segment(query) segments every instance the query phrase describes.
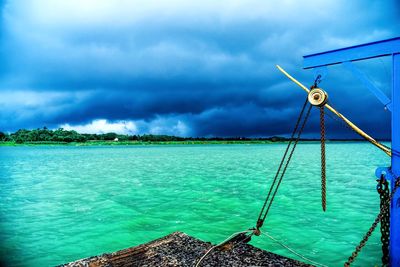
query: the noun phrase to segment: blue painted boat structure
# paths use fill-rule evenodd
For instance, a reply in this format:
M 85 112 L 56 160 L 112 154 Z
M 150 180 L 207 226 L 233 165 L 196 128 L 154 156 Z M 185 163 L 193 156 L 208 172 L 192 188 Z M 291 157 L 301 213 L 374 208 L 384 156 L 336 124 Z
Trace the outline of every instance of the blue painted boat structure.
M 391 111 L 391 146 L 393 152 L 400 151 L 400 37 L 390 39 L 358 45 L 319 53 L 304 56 L 303 65 L 303 69 L 313 69 L 317 74 L 326 73 L 326 68 L 331 65 L 340 64 L 350 71 L 358 79 L 381 101 L 383 105 Z M 365 60 L 385 56 L 391 57 L 392 63 L 392 96 L 391 100 L 378 88 L 357 68 L 351 63 L 355 61 Z M 397 191 L 391 199 L 390 212 L 390 244 L 389 248 L 390 254 L 390 262 L 391 266 L 400 266 L 400 191 Z M 392 191 L 394 187 L 395 181 L 400 175 L 400 153 L 392 153 L 391 158 L 391 166 L 377 168 L 376 173 L 378 179 L 383 172 L 386 178 L 390 183 Z

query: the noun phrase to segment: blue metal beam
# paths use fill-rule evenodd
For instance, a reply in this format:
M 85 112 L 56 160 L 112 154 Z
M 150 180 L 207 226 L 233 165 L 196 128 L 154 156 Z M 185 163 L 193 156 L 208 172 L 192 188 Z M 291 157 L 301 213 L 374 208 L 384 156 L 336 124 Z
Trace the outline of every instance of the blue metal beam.
M 391 111 L 391 100 L 377 87 L 373 84 L 367 76 L 349 61 L 346 61 L 341 64 L 347 69 L 365 85 L 381 102 L 383 105 Z
M 306 69 L 337 64 L 339 64 L 345 61 L 355 61 L 360 60 L 391 55 L 400 52 L 400 37 L 390 39 L 376 42 L 375 42 L 333 50 L 325 52 L 319 53 L 303 56 L 304 59 L 303 64 L 303 68 Z
M 391 143 L 393 151 L 400 151 L 400 53 L 398 53 L 393 55 L 392 60 L 392 107 L 392 143 Z M 390 221 L 390 254 L 391 266 L 400 266 L 400 190 L 398 190 L 391 200 Z M 394 175 L 391 182 L 391 189 L 393 190 L 394 183 L 396 177 L 400 177 L 400 154 L 392 152 L 391 165 L 391 171 Z

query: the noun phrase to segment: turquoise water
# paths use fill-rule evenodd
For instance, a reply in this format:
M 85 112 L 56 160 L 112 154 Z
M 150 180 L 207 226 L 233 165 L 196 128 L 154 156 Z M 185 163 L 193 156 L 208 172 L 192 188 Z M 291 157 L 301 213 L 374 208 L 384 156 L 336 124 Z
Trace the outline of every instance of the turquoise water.
M 267 145 L 232 145 L 73 147 L 59 146 L 15 147 L 0 147 L 0 237 L 2 258 L 6 258 L 14 266 L 51 266 L 106 252 L 110 252 L 143 243 L 175 231 L 182 231 L 206 241 L 220 242 L 233 233 L 254 226 L 261 205 L 285 147 L 284 143 Z M 331 266 L 341 266 L 370 226 L 379 209 L 379 202 L 375 187 L 374 170 L 376 166 L 387 166 L 390 162 L 386 155 L 367 143 L 331 143 L 327 144 L 328 202 L 326 214 L 321 211 L 320 194 L 319 144 L 299 144 L 263 230 L 312 260 Z M 372 266 L 381 262 L 380 235 L 376 230 L 353 266 Z M 298 258 L 264 236 L 253 238 L 251 244 L 291 258 Z

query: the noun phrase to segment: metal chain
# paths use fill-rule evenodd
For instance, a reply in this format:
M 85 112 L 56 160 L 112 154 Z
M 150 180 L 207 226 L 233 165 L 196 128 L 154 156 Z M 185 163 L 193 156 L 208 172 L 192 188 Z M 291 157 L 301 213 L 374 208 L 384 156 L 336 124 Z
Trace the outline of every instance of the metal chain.
M 387 206 L 387 212 L 382 216 L 380 226 L 381 235 L 382 249 L 382 266 L 388 266 L 389 262 L 389 251 L 390 229 L 390 210 Z M 380 196 L 380 210 L 383 210 L 388 204 L 388 200 L 390 196 L 389 188 L 389 184 L 387 180 L 385 179 L 384 175 L 381 175 L 381 178 L 377 181 L 379 182 L 377 188 L 377 190 Z
M 381 206 L 382 208 L 380 212 L 377 216 L 370 228 L 364 236 L 363 238 L 350 257 L 349 257 L 347 262 L 345 262 L 344 266 L 347 267 L 355 260 L 358 255 L 358 254 L 365 245 L 372 233 L 373 232 L 384 215 L 388 212 L 391 200 L 400 185 L 400 179 L 397 179 L 395 183 L 394 189 L 392 191 L 388 199 L 383 203 L 385 204 Z
M 279 166 L 272 183 L 265 201 L 259 215 L 258 219 L 259 221 L 261 217 L 267 204 L 278 177 L 280 173 L 282 167 L 285 160 L 290 147 L 292 143 L 295 139 L 294 137 L 297 132 L 299 125 L 303 115 L 305 109 L 308 103 L 308 100 L 306 99 L 303 105 L 300 113 L 296 122 L 295 126 L 293 130 L 287 146 Z
M 261 209 L 257 220 L 255 233 L 258 235 L 260 234 L 260 229 L 263 225 L 264 222 L 271 207 L 273 201 L 284 176 L 298 142 L 303 131 L 311 110 L 311 104 L 308 108 L 303 119 L 303 115 L 308 103 L 307 98 L 304 103 L 293 131 L 291 137 L 281 161 L 268 194 Z M 291 148 L 290 153 L 289 150 L 290 146 Z M 291 147 L 292 142 L 293 142 L 293 146 Z
M 320 120 L 321 140 L 321 191 L 322 207 L 323 211 L 326 211 L 326 166 L 325 145 L 325 129 L 324 110 L 324 106 L 320 106 Z

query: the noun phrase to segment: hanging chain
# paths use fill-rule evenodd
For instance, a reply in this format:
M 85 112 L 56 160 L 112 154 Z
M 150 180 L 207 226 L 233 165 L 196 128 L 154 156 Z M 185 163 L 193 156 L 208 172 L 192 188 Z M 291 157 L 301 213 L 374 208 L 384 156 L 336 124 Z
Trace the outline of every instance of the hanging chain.
M 322 208 L 325 213 L 326 209 L 326 165 L 325 144 L 325 112 L 324 107 L 326 103 L 326 101 L 324 102 L 316 104 L 313 104 L 318 106 L 320 111 L 320 132 L 321 136 L 320 140 L 321 148 L 321 198 Z M 317 88 L 321 81 L 322 76 L 320 74 L 315 78 L 314 83 L 310 88 L 310 90 L 311 90 L 309 94 L 311 93 L 313 89 Z M 315 94 L 314 93 L 314 97 L 317 96 L 317 98 L 313 98 L 316 100 L 320 100 L 321 95 Z
M 380 212 L 374 221 L 372 225 L 358 245 L 350 257 L 349 257 L 347 262 L 345 262 L 344 266 L 347 267 L 355 260 L 361 250 L 365 245 L 372 233 L 374 231 L 378 224 L 386 214 L 387 213 L 389 212 L 390 202 L 397 190 L 400 185 L 400 179 L 396 179 L 395 185 L 387 200 L 381 206 L 381 210 Z
M 326 167 L 325 146 L 325 127 L 324 110 L 324 106 L 320 106 L 322 107 L 319 107 L 320 111 L 320 121 L 321 141 L 321 191 L 322 207 L 323 211 L 326 211 Z
M 386 206 L 387 212 L 381 217 L 380 228 L 381 233 L 382 251 L 382 266 L 388 266 L 389 262 L 389 251 L 390 229 L 390 209 Z M 381 211 L 385 209 L 385 206 L 389 205 L 388 200 L 390 196 L 389 187 L 389 183 L 382 174 L 378 181 L 377 190 L 380 196 L 380 209 Z

